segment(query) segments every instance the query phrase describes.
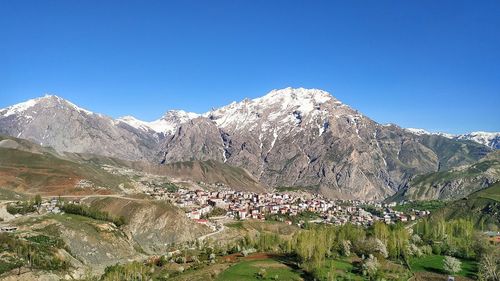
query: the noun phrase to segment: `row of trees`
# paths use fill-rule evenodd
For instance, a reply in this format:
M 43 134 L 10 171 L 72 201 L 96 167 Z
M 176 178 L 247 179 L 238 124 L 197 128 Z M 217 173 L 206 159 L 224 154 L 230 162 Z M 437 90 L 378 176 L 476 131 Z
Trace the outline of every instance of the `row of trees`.
M 456 257 L 470 259 L 478 259 L 485 249 L 485 245 L 487 245 L 481 237 L 479 233 L 474 230 L 474 226 L 472 221 L 465 219 L 461 219 L 446 221 L 443 216 L 437 215 L 422 220 L 415 225 L 414 230 L 422 239 L 422 242 L 432 247 L 432 252 L 436 254 L 443 254 Z
M 122 216 L 118 217 L 114 217 L 105 212 L 93 207 L 84 205 L 79 205 L 70 203 L 66 203 L 61 206 L 61 210 L 65 212 L 70 214 L 74 214 L 89 217 L 98 220 L 106 221 L 114 223 L 116 226 L 120 226 L 126 224 L 126 219 Z

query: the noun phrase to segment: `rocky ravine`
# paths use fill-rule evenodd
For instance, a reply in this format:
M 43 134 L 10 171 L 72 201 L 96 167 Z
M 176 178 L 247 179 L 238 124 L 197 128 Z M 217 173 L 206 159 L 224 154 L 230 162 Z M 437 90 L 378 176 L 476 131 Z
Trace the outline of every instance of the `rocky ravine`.
M 492 149 L 471 141 L 456 140 L 434 135 L 418 135 L 394 125 L 381 125 L 339 101 L 326 92 L 314 89 L 287 89 L 275 90 L 260 98 L 234 103 L 201 115 L 179 111 L 170 111 L 162 119 L 152 122 L 144 122 L 131 117 L 114 120 L 108 117 L 86 111 L 60 98 L 49 96 L 0 110 L 0 133 L 27 138 L 64 151 L 86 152 L 132 160 L 146 159 L 153 162 L 162 163 L 197 160 L 214 160 L 244 168 L 258 180 L 269 186 L 300 186 L 314 190 L 327 190 L 339 197 L 366 199 L 382 199 L 392 194 L 405 185 L 410 177 L 417 174 L 433 172 L 455 166 L 471 163 L 481 158 Z

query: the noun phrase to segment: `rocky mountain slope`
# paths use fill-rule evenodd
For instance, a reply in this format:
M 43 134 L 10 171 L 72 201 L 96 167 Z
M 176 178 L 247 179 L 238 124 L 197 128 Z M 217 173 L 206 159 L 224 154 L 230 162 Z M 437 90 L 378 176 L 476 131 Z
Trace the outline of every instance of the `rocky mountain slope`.
M 498 231 L 498 226 L 500 223 L 500 182 L 497 182 L 489 187 L 475 192 L 469 195 L 468 197 L 448 203 L 445 207 L 434 213 L 433 216 L 444 216 L 446 220 L 457 219 L 461 219 L 466 218 L 471 220 L 477 228 L 483 230 Z
M 48 195 L 85 194 L 97 193 L 106 194 L 120 192 L 118 185 L 130 187 L 132 184 L 132 180 L 124 176 L 111 174 L 100 165 L 83 159 L 81 155 L 73 154 L 58 154 L 54 149 L 47 147 L 42 147 L 29 141 L 11 137 L 0 136 L 0 188 L 2 188 L 22 193 L 28 193 Z
M 473 164 L 453 168 L 449 170 L 431 173 L 414 177 L 408 184 L 408 185 L 394 196 L 394 200 L 432 200 L 436 199 L 443 200 L 455 200 L 466 197 L 470 194 L 479 190 L 487 188 L 500 181 L 500 151 L 495 151 L 477 162 Z
M 82 153 L 90 153 L 132 160 L 141 160 L 150 159 L 154 154 L 158 140 L 158 136 L 135 128 L 126 123 L 117 121 L 109 117 L 80 108 L 70 102 L 56 96 L 47 95 L 41 98 L 31 100 L 0 110 L 0 134 L 31 140 L 42 145 L 52 147 L 59 151 Z
M 326 92 L 314 89 L 288 88 L 272 91 L 265 96 L 251 100 L 247 99 L 200 115 L 178 111 L 171 111 L 158 121 L 145 122 L 129 117 L 116 120 L 81 109 L 69 102 L 53 96 L 49 96 L 0 110 L 0 133 L 17 136 L 33 140 L 61 151 L 85 152 L 132 160 L 145 159 L 154 163 L 172 163 L 181 161 L 212 160 L 243 168 L 263 184 L 274 187 L 299 186 L 316 190 L 328 190 L 340 197 L 371 199 L 381 199 L 393 194 L 407 183 L 408 179 L 414 175 L 438 171 L 458 165 L 470 164 L 484 156 L 491 149 L 472 141 L 448 139 L 442 136 L 430 136 L 414 133 L 394 125 L 381 125 L 339 101 Z
M 57 195 L 114 194 L 125 194 L 142 193 L 156 186 L 162 186 L 178 182 L 190 188 L 223 186 L 238 190 L 245 190 L 259 192 L 265 191 L 265 187 L 261 184 L 244 169 L 235 167 L 212 160 L 206 161 L 177 162 L 164 165 L 141 161 L 129 161 L 96 155 L 71 153 L 60 153 L 49 147 L 43 147 L 30 141 L 12 137 L 0 136 L 0 192 L 14 192 L 30 194 Z M 198 184 L 203 181 L 203 185 Z
M 189 181 L 197 183 L 204 183 L 199 185 L 209 189 L 215 187 L 230 187 L 235 190 L 240 191 L 248 191 L 261 193 L 266 191 L 266 187 L 264 186 L 256 179 L 245 170 L 241 168 L 232 166 L 212 160 L 206 161 L 197 161 L 177 162 L 159 166 L 152 171 L 156 174 L 162 175 L 167 175 L 177 181 Z
M 411 133 L 396 126 L 385 126 L 379 124 L 337 100 L 329 94 L 321 90 L 297 89 L 288 88 L 273 91 L 263 97 L 232 104 L 202 115 L 214 122 L 217 126 L 206 126 L 202 128 L 195 124 L 181 125 L 178 133 L 188 137 L 192 150 L 197 151 L 195 156 L 203 159 L 207 157 L 222 160 L 228 164 L 243 167 L 261 181 L 270 186 L 300 186 L 312 188 L 325 187 L 344 197 L 380 199 L 390 195 L 403 186 L 409 177 L 416 174 L 425 173 L 460 164 L 469 163 L 480 158 L 489 150 L 485 147 L 472 142 L 450 140 L 437 136 L 432 139 Z M 173 137 L 163 147 L 166 162 L 182 160 L 185 155 L 183 151 L 175 151 L 169 148 L 179 146 L 186 142 L 181 138 Z M 213 132 L 217 129 L 220 133 L 220 137 Z M 454 150 L 449 150 L 446 146 L 453 146 Z

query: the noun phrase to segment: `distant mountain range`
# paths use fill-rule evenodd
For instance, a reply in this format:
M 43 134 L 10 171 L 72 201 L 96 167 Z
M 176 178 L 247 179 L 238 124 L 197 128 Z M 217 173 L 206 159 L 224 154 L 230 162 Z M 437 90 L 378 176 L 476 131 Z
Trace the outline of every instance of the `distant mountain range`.
M 438 132 L 440 133 L 432 133 L 427 131 L 423 129 L 407 128 L 407 130 L 413 133 L 420 135 L 424 134 L 431 135 L 438 135 L 452 139 L 463 140 L 470 140 L 487 146 L 493 149 L 500 149 L 500 132 L 485 132 L 479 131 L 466 134 L 461 134 L 457 135 L 453 134 Z
M 201 114 L 190 113 L 182 111 L 169 111 L 161 119 L 151 122 L 142 121 L 130 116 L 115 119 L 83 109 L 72 103 L 56 96 L 47 96 L 31 100 L 0 110 L 0 134 L 8 135 L 31 140 L 44 146 L 49 146 L 59 151 L 96 154 L 130 160 L 139 160 L 165 164 L 183 161 L 212 160 L 243 168 L 259 181 L 270 187 L 298 187 L 336 197 L 381 200 L 403 188 L 414 175 L 440 171 L 454 167 L 473 163 L 492 151 L 491 147 L 498 148 L 498 144 L 494 145 L 479 143 L 483 138 L 453 137 L 419 132 L 394 125 L 379 124 L 338 100 L 325 91 L 315 89 L 288 88 L 273 91 L 257 99 L 247 99 Z

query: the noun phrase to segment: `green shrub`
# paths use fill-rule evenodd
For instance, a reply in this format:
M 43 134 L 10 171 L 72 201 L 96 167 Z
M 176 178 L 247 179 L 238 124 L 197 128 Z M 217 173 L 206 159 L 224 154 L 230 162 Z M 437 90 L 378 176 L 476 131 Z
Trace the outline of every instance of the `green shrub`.
M 26 215 L 24 214 L 35 212 L 37 209 L 35 202 L 29 201 L 21 201 L 16 203 L 7 205 L 7 211 L 11 214 L 16 215 L 14 214 L 19 214 Z

